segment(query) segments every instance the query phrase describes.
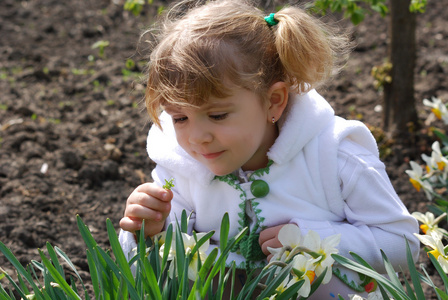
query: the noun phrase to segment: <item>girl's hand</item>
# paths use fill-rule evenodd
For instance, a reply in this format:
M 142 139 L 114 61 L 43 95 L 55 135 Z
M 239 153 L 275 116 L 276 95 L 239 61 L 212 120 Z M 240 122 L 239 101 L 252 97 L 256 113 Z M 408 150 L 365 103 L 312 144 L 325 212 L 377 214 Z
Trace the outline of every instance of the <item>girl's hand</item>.
M 268 228 L 260 232 L 259 241 L 262 251 L 267 257 L 268 262 L 269 262 L 273 255 L 269 252 L 268 247 L 273 248 L 280 248 L 283 246 L 282 245 L 278 239 L 278 234 L 281 228 L 288 224 L 281 224 L 283 225 L 279 225 L 272 227 Z
M 173 197 L 172 191 L 160 187 L 153 183 L 146 183 L 137 187 L 131 194 L 127 200 L 124 216 L 120 221 L 120 226 L 123 230 L 133 232 L 141 229 L 143 218 L 145 221 L 145 236 L 152 236 L 162 231 L 166 220 L 171 210 L 171 201 Z

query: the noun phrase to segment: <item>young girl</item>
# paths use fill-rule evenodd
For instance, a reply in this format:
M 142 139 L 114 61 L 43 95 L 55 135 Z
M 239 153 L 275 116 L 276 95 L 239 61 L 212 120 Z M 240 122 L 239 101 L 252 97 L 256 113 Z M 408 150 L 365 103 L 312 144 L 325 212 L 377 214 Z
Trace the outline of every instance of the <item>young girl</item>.
M 277 237 L 279 230 L 286 224 L 296 224 L 304 235 L 309 229 L 317 232 L 323 238 L 340 233 L 339 253 L 350 258 L 349 251 L 357 253 L 380 272 L 384 271 L 380 249 L 384 251 L 394 267 L 406 267 L 405 237 L 409 240 L 413 256 L 417 257 L 419 245 L 413 234 L 418 229 L 416 220 L 410 215 L 396 194 L 379 159 L 375 141 L 368 129 L 359 121 L 348 121 L 334 115 L 333 108 L 313 89 L 334 73 L 335 61 L 342 40 L 331 33 L 317 20 L 298 8 L 286 7 L 267 17 L 260 11 L 242 0 L 216 0 L 178 12 L 168 14 L 150 57 L 146 95 L 146 106 L 154 125 L 149 131 L 147 148 L 149 156 L 157 165 L 152 173 L 154 182 L 141 185 L 128 198 L 121 228 L 120 241 L 125 252 L 131 253 L 136 244 L 134 234 L 145 218 L 145 234 L 150 237 L 160 232 L 184 210 L 192 214 L 190 225 L 197 232 L 216 231 L 212 239 L 218 245 L 222 215 L 227 212 L 230 218 L 230 236 L 236 235 L 245 225 L 251 229 L 247 239 L 230 257 L 241 269 L 261 267 L 271 258 L 267 247 L 277 248 L 281 246 Z M 340 293 L 343 297 L 355 293 L 334 275 L 329 284 L 320 286 L 312 299 L 334 299 Z M 170 178 L 174 178 L 175 186 L 170 192 L 160 187 Z M 348 274 L 350 280 L 357 280 L 357 275 Z

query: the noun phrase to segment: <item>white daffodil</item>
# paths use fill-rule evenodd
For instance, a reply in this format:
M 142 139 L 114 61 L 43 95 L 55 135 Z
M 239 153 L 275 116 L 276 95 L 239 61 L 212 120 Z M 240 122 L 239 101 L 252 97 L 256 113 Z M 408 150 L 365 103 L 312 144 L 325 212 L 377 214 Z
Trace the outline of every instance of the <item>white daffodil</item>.
M 448 236 L 448 231 L 438 226 L 438 223 L 445 218 L 447 214 L 445 213 L 436 218 L 435 218 L 434 214 L 430 212 L 426 212 L 426 214 L 425 214 L 418 212 L 411 213 L 417 220 L 421 222 L 420 228 L 424 234 L 430 234 L 428 235 L 435 234 L 441 240 L 444 236 Z
M 350 294 L 348 295 L 350 300 L 382 300 L 384 299 L 379 288 L 373 292 L 369 293 L 367 296 L 367 298 L 365 298 L 359 295 L 355 294 Z M 394 300 L 393 298 L 389 298 L 389 299 Z
M 412 169 L 411 170 L 407 170 L 405 171 L 408 175 L 410 177 L 410 181 L 416 190 L 419 191 L 423 188 L 424 191 L 428 199 L 428 200 L 432 200 L 432 195 L 433 189 L 431 185 L 428 181 L 424 180 L 423 179 L 423 170 L 421 166 L 412 160 L 410 163 Z
M 204 243 L 203 243 L 191 258 L 189 265 L 188 272 L 188 278 L 191 280 L 195 280 L 197 276 L 198 268 L 198 258 L 203 263 L 207 257 L 206 252 L 210 244 L 209 239 Z M 186 255 L 190 255 L 191 252 L 196 244 L 195 236 L 191 236 L 185 233 L 182 233 L 182 238 Z M 177 257 L 176 252 L 176 244 L 175 235 L 174 234 L 167 260 L 172 260 Z M 171 277 L 174 276 L 174 264 L 170 264 L 169 273 Z M 199 241 L 206 233 L 196 233 L 197 241 Z M 160 249 L 159 254 L 163 256 L 165 242 Z
M 428 175 L 431 176 L 436 174 L 437 175 L 441 175 L 442 181 L 445 182 L 447 178 L 447 170 L 446 166 L 448 165 L 448 161 L 444 156 L 441 151 L 440 145 L 438 141 L 437 141 L 433 143 L 431 156 L 428 156 L 425 154 L 422 155 L 422 159 L 425 161 Z
M 448 111 L 446 106 L 442 101 L 441 99 L 436 97 L 432 97 L 431 101 L 427 99 L 424 99 L 423 102 L 424 105 L 430 107 L 432 112 L 438 119 L 443 121 L 446 124 L 448 124 Z
M 423 244 L 431 248 L 432 250 L 428 252 L 430 253 L 437 259 L 445 273 L 448 273 L 448 258 L 445 253 L 443 244 L 436 234 L 424 235 L 414 234 Z
M 444 272 L 448 274 L 448 257 L 444 256 L 439 256 L 437 259 L 437 260 L 442 268 Z
M 361 296 L 356 294 L 350 294 L 348 295 L 350 300 L 363 300 L 366 299 Z
M 316 277 L 315 268 L 315 262 L 318 260 L 308 255 L 299 254 L 294 257 L 292 262 L 292 266 L 300 276 L 297 274 L 291 279 L 287 285 L 287 288 L 291 286 L 295 283 L 301 280 L 304 280 L 304 283 L 298 292 L 298 296 L 308 297 L 311 290 L 311 285 Z
M 209 239 L 205 243 L 200 246 L 191 259 L 188 270 L 188 278 L 191 280 L 195 280 L 198 272 L 198 260 L 200 259 L 203 264 L 207 256 L 206 252 L 209 246 Z M 189 255 L 195 246 L 196 244 L 196 240 L 194 236 L 191 236 L 185 233 L 182 233 L 182 236 L 185 249 L 187 255 Z M 204 235 L 205 237 L 206 233 L 196 233 L 197 241 L 199 241 Z
M 290 257 L 288 257 L 292 250 L 302 245 L 303 243 L 303 239 L 300 228 L 294 224 L 287 224 L 281 228 L 278 234 L 278 239 L 283 247 L 281 248 L 273 248 L 269 247 L 267 248 L 273 256 L 272 260 L 286 261 Z
M 310 230 L 304 238 L 304 246 L 312 251 L 313 257 L 320 256 L 316 262 L 316 266 L 315 270 L 318 277 L 327 269 L 325 276 L 321 284 L 325 284 L 329 282 L 332 276 L 332 272 L 331 268 L 334 263 L 334 260 L 331 255 L 338 253 L 337 247 L 340 241 L 340 234 L 334 235 L 328 237 L 323 240 L 321 240 L 319 235 L 315 231 Z
M 448 257 L 445 253 L 444 246 L 441 239 L 439 239 L 437 235 L 433 233 L 429 235 L 421 235 L 415 234 L 418 238 L 424 245 L 428 246 L 434 250 L 429 251 L 437 260 L 444 272 L 448 274 Z

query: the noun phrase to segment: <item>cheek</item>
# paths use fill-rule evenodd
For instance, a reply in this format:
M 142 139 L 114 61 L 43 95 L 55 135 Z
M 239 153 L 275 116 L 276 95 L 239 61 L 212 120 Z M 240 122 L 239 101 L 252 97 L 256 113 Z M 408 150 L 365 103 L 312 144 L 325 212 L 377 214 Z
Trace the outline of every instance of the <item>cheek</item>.
M 186 148 L 188 144 L 188 138 L 186 134 L 184 132 L 182 133 L 178 130 L 176 130 L 176 139 L 178 144 L 185 150 L 187 150 Z

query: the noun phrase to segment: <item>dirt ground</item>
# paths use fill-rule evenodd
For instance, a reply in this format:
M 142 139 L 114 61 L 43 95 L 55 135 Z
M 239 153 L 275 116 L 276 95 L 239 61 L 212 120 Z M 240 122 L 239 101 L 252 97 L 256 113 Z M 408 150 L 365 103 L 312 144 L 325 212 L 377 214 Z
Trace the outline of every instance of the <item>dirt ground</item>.
M 39 259 L 37 248 L 45 248 L 46 241 L 63 249 L 73 261 L 84 278 L 88 281 L 88 271 L 84 243 L 77 229 L 76 215 L 80 215 L 100 244 L 107 248 L 106 218 L 110 218 L 117 228 L 128 195 L 138 184 L 149 180 L 153 164 L 146 156 L 145 145 L 149 123 L 142 102 L 143 86 L 139 81 L 143 57 L 136 50 L 140 33 L 149 23 L 150 11 L 145 11 L 138 17 L 124 11 L 121 4 L 112 1 L 75 0 L 67 1 L 45 0 L 1 0 L 0 6 L 0 240 L 9 247 L 23 264 Z M 353 28 L 353 37 L 357 45 L 345 69 L 322 92 L 340 116 L 360 119 L 369 125 L 377 127 L 381 125 L 381 114 L 376 110 L 381 103 L 381 96 L 373 87 L 370 71 L 373 66 L 381 64 L 386 56 L 387 32 L 387 20 L 372 14 L 359 27 Z M 418 51 L 415 96 L 419 105 L 419 114 L 422 122 L 428 117 L 428 110 L 420 105 L 422 99 L 437 96 L 448 102 L 448 12 L 445 1 L 429 1 L 427 12 L 418 16 Z M 422 152 L 430 152 L 431 139 L 425 138 L 425 128 L 400 141 L 386 140 L 386 149 L 391 152 L 384 160 L 396 191 L 410 211 L 425 211 L 427 203 L 423 193 L 417 193 L 410 184 L 404 171 L 409 168 L 409 160 L 417 160 Z M 91 45 L 100 40 L 109 42 L 102 57 L 98 48 L 93 49 Z M 0 266 L 12 275 L 14 270 L 0 253 Z M 427 259 L 422 254 L 420 263 L 428 265 Z M 428 291 L 428 299 L 434 296 Z

